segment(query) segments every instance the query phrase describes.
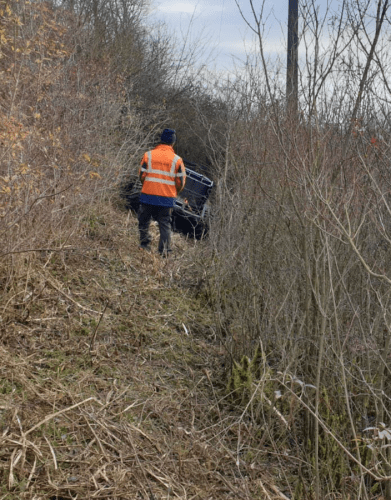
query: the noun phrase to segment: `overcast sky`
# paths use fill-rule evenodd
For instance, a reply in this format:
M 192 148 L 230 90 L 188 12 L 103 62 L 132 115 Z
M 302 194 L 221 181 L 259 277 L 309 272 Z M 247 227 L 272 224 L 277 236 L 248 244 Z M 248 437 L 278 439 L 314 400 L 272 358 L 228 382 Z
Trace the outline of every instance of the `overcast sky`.
M 229 71 L 233 69 L 233 59 L 240 66 L 246 59 L 246 53 L 250 53 L 254 50 L 253 35 L 242 18 L 235 0 L 152 0 L 152 7 L 150 17 L 151 21 L 163 21 L 169 29 L 178 34 L 180 38 L 187 33 L 190 25 L 191 32 L 190 36 L 193 41 L 200 37 L 200 42 L 205 45 L 206 52 L 204 56 L 207 60 L 206 54 L 211 51 L 215 57 L 208 59 L 211 70 L 215 64 L 217 71 Z M 289 0 L 265 0 L 264 10 L 266 23 L 265 28 L 265 50 L 273 57 L 279 54 L 282 61 L 286 61 L 286 37 Z M 249 0 L 238 0 L 245 16 L 252 22 L 252 15 Z M 253 4 L 261 6 L 261 0 L 257 0 Z

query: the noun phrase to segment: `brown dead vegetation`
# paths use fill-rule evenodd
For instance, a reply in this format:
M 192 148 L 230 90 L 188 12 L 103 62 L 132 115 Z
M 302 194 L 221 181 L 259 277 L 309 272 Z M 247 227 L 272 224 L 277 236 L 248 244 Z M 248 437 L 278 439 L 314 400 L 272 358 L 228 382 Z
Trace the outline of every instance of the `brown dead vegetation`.
M 225 401 L 225 385 L 221 377 L 224 357 L 215 335 L 214 318 L 201 294 L 196 298 L 198 279 L 192 258 L 192 244 L 175 234 L 175 258 L 167 261 L 139 251 L 136 220 L 112 196 L 120 171 L 134 166 L 154 129 L 145 132 L 143 117 L 134 110 L 126 114 L 126 124 L 120 122 L 125 89 L 124 80 L 103 52 L 89 51 L 89 26 L 81 26 L 73 15 L 46 3 L 0 2 L 1 23 L 0 166 L 0 500 L 129 499 L 209 499 L 266 497 L 281 498 L 273 489 L 266 455 L 246 453 L 255 437 L 242 437 L 240 417 Z M 153 121 L 151 112 L 146 123 Z
M 108 205 L 100 207 L 101 223 L 82 240 L 75 241 L 71 249 L 59 252 L 37 251 L 21 257 L 25 275 L 19 277 L 26 285 L 17 302 L 2 304 L 1 341 L 0 415 L 1 445 L 0 470 L 1 498 L 45 499 L 100 498 L 110 499 L 163 498 L 195 499 L 252 498 L 285 498 L 275 494 L 269 485 L 267 466 L 259 454 L 250 460 L 246 453 L 246 436 L 239 454 L 237 448 L 240 429 L 239 417 L 224 401 L 224 391 L 219 385 L 223 356 L 215 338 L 213 316 L 204 303 L 181 284 L 192 247 L 179 235 L 174 235 L 175 259 L 162 261 L 157 255 L 141 253 L 137 247 L 136 219 L 126 213 Z

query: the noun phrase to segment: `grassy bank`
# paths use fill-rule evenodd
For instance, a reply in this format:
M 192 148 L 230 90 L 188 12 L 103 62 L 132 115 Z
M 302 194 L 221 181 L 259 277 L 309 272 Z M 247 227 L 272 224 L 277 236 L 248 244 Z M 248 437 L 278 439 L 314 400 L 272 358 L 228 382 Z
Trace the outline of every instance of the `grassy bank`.
M 240 415 L 232 412 L 226 403 L 222 376 L 224 355 L 216 340 L 213 315 L 201 296 L 197 298 L 191 285 L 191 273 L 186 272 L 191 263 L 192 244 L 179 235 L 174 235 L 174 258 L 167 260 L 138 251 L 136 221 L 134 217 L 108 203 L 85 219 L 85 235 L 71 249 L 60 252 L 40 251 L 24 256 L 20 264 L 20 280 L 29 277 L 25 293 L 11 310 L 4 304 L 1 326 L 0 424 L 1 428 L 0 482 L 2 499 L 141 498 L 200 498 L 259 498 L 258 493 L 265 487 L 260 478 L 269 476 L 260 469 L 260 459 L 249 460 L 244 451 L 246 436 L 239 437 Z

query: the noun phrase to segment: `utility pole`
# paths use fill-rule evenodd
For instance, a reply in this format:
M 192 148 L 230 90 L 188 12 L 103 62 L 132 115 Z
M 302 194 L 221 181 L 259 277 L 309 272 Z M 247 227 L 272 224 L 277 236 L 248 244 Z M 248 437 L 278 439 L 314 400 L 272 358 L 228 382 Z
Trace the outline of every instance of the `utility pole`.
M 293 112 L 297 112 L 298 106 L 298 0 L 289 0 L 288 25 L 288 42 L 287 65 L 286 98 L 287 96 L 287 108 Z

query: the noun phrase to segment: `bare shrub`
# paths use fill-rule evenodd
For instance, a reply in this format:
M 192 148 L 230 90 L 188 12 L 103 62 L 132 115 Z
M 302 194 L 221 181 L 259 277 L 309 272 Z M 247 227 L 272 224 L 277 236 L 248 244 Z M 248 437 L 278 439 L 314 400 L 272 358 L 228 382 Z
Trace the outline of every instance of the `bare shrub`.
M 377 1 L 377 28 L 364 44 L 360 31 L 355 31 L 351 17 L 340 17 L 344 27 L 328 50 L 315 52 L 317 60 L 313 62 L 309 50 L 302 72 L 302 113 L 289 115 L 282 109 L 270 84 L 269 67 L 264 66 L 263 87 L 254 89 L 251 112 L 232 122 L 226 144 L 225 163 L 221 162 L 216 194 L 216 214 L 210 237 L 207 297 L 215 306 L 220 338 L 232 367 L 228 387 L 233 399 L 242 405 L 244 414 L 255 426 L 254 436 L 263 431 L 262 442 L 279 454 L 283 449 L 293 460 L 303 460 L 298 477 L 287 477 L 286 482 L 296 485 L 295 498 L 349 497 L 368 498 L 376 491 L 391 499 L 388 430 L 390 426 L 387 358 L 390 354 L 388 306 L 389 296 L 389 187 L 388 170 L 389 126 L 381 119 L 375 120 L 376 110 L 384 109 L 383 93 L 387 91 L 382 71 L 387 68 L 385 37 L 379 35 L 389 4 Z M 320 24 L 314 12 L 303 36 L 320 45 Z M 351 61 L 349 74 L 341 72 L 338 84 L 334 74 L 329 88 L 328 74 L 342 61 Z M 361 26 L 369 22 L 361 10 Z M 343 45 L 349 36 L 353 45 Z M 270 93 L 265 103 L 263 89 Z M 311 84 L 306 86 L 304 77 L 309 77 Z M 262 32 L 256 31 L 262 45 Z
M 123 166 L 133 161 L 133 155 L 138 156 L 140 146 L 135 140 L 140 129 L 140 120 L 130 114 L 126 127 L 133 134 L 124 139 L 117 131 L 124 85 L 123 77 L 117 72 L 108 68 L 104 57 L 96 59 L 81 56 L 78 47 L 88 44 L 88 38 L 73 15 L 44 3 L 34 4 L 21 2 L 8 5 L 2 23 L 3 36 L 1 66 L 3 76 L 1 102 L 1 140 L 0 189 L 2 194 L 0 204 L 1 266 L 1 281 L 4 288 L 2 317 L 5 322 L 9 311 L 12 318 L 14 304 L 19 304 L 30 290 L 36 288 L 34 267 L 38 256 L 46 256 L 42 263 L 47 265 L 51 254 L 92 244 L 84 239 L 99 212 L 98 205 L 118 179 Z

